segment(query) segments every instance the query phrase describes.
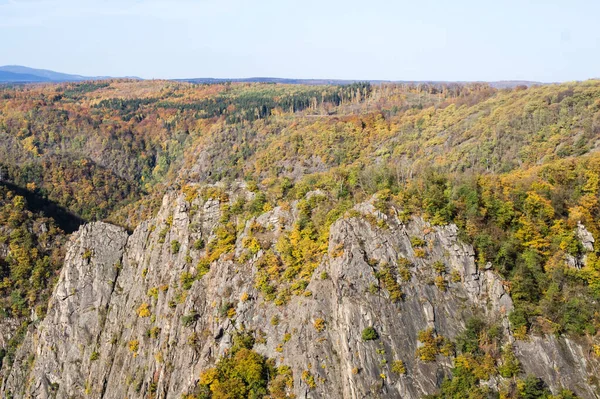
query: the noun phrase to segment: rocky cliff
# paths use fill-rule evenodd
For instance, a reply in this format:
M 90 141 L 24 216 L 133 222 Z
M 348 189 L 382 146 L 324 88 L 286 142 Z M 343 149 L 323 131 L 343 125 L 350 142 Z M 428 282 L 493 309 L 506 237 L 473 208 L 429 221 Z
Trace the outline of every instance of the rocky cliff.
M 379 212 L 370 202 L 362 204 L 330 226 L 328 248 L 311 278 L 304 295 L 295 295 L 283 306 L 265 299 L 256 284 L 257 266 L 270 244 L 291 227 L 299 215 L 294 203 L 290 208 L 277 207 L 251 220 L 237 236 L 234 249 L 213 262 L 205 276 L 186 282 L 185 276 L 192 275 L 205 249 L 195 243 L 211 241 L 220 222 L 222 207 L 218 199 L 191 198 L 175 193 L 166 195 L 157 217 L 143 223 L 130 235 L 122 228 L 98 222 L 86 225 L 71 236 L 64 265 L 45 318 L 31 326 L 10 370 L 5 365 L 2 398 L 179 398 L 195 389 L 202 371 L 210 367 L 229 349 L 233 332 L 243 329 L 254 331 L 257 337 L 254 350 L 292 368 L 294 381 L 292 392 L 299 398 L 418 398 L 435 392 L 452 368 L 452 358 L 437 352 L 435 361 L 424 361 L 414 354 L 424 344 L 418 340 L 418 332 L 429 330 L 450 342 L 463 331 L 466 321 L 474 315 L 500 327 L 521 362 L 524 372 L 541 377 L 553 391 L 565 386 L 584 398 L 600 398 L 597 378 L 600 365 L 590 352 L 590 344 L 559 337 L 539 337 L 517 342 L 511 336 L 507 315 L 513 304 L 500 278 L 490 269 L 481 270 L 476 266 L 473 248 L 458 241 L 456 226 L 433 227 L 418 217 L 402 223 L 397 217 Z M 245 257 L 245 240 L 253 227 L 262 226 L 261 249 Z M 393 272 L 393 284 L 386 271 L 396 270 L 401 259 L 408 270 L 402 278 Z M 377 339 L 365 340 L 362 333 L 369 326 L 377 332 Z M 402 360 L 406 373 L 392 372 L 393 363 Z M 500 377 L 485 382 L 492 387 L 504 383 Z M 242 191 L 236 195 L 252 195 Z

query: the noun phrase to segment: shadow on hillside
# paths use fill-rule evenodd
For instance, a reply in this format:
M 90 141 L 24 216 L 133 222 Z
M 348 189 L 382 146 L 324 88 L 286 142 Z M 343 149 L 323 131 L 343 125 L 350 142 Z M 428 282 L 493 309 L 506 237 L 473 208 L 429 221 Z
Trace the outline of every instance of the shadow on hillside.
M 36 212 L 42 212 L 44 216 L 49 217 L 54 219 L 56 223 L 65 233 L 70 234 L 77 230 L 81 225 L 86 223 L 87 221 L 63 207 L 41 196 L 9 182 L 1 181 L 0 184 L 19 195 L 24 197 L 27 201 L 29 210 Z

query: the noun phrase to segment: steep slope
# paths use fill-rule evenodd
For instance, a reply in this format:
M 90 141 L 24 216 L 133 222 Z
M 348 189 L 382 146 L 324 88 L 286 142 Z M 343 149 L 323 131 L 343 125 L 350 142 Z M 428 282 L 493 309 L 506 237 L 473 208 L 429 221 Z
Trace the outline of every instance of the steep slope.
M 23 225 L 19 234 L 2 233 L 0 243 L 17 242 L 20 247 L 3 246 L 2 273 L 2 347 L 9 347 L 2 370 L 5 392 L 76 396 L 86 392 L 108 397 L 123 393 L 174 396 L 184 392 L 197 398 L 217 397 L 223 386 L 285 398 L 292 370 L 295 393 L 368 396 L 435 393 L 440 398 L 465 396 L 519 398 L 532 391 L 549 398 L 548 384 L 560 399 L 570 398 L 560 384 L 588 398 L 597 395 L 597 361 L 600 356 L 600 252 L 594 240 L 600 236 L 600 85 L 597 81 L 497 91 L 486 85 L 289 86 L 264 84 L 195 85 L 169 82 L 120 81 L 0 88 L 0 174 L 18 191 L 36 196 L 90 221 L 108 219 L 133 231 L 95 223 L 74 234 L 61 283 L 62 299 L 55 297 L 46 321 L 43 300 L 51 289 L 62 259 L 28 259 L 39 247 L 19 238 L 41 236 L 34 223 Z M 239 356 L 251 360 L 254 377 L 241 378 L 231 365 Z M 31 329 L 13 368 L 14 351 L 29 323 Z M 0 222 L 8 233 L 22 209 Z M 181 189 L 183 196 L 170 193 L 157 217 L 164 192 Z M 60 242 L 38 253 L 61 252 Z
M 291 276 L 291 294 L 274 300 L 264 293 L 284 288 L 264 289 L 264 272 L 277 275 L 282 265 L 271 258 L 274 252 L 285 260 L 282 236 L 294 235 L 294 225 L 303 218 L 303 201 L 269 210 L 239 226 L 237 238 L 223 251 L 218 250 L 227 241 L 222 229 L 229 210 L 242 196 L 251 202 L 256 196 L 241 184 L 226 196 L 212 189 L 212 195 L 198 195 L 188 187 L 185 194 L 167 194 L 156 218 L 142 223 L 130 236 L 121 228 L 102 223 L 87 224 L 71 237 L 63 269 L 45 320 L 32 327 L 2 385 L 3 397 L 178 398 L 186 394 L 202 396 L 208 380 L 200 375 L 226 354 L 237 331 L 251 331 L 255 338 L 255 350 L 293 371 L 293 385 L 287 388 L 299 398 L 417 398 L 437 391 L 457 359 L 465 326 L 475 317 L 498 330 L 497 341 L 491 340 L 499 357 L 499 345 L 512 342 L 522 365 L 520 376 L 535 372 L 556 394 L 565 386 L 584 398 L 600 398 L 597 382 L 593 378 L 600 364 L 590 353 L 590 342 L 548 337 L 535 338 L 528 342 L 513 341 L 506 315 L 514 306 L 501 280 L 491 269 L 476 267 L 473 248 L 458 241 L 456 226 L 434 227 L 417 216 L 402 224 L 393 212 L 380 213 L 371 201 L 359 204 L 330 226 L 325 255 L 318 260 L 305 285 L 295 287 Z M 506 391 L 514 388 L 514 380 L 491 372 L 481 386 Z M 314 204 L 327 194 L 311 191 L 304 200 Z M 499 366 L 508 362 L 504 356 L 496 360 Z
M 44 212 L 52 209 L 45 203 L 32 203 L 36 200 L 31 197 L 25 198 L 22 191 L 17 191 L 0 181 L 0 366 L 10 364 L 27 326 L 27 320 L 35 320 L 44 316 L 51 291 L 50 286 L 56 279 L 62 263 L 65 234 L 49 213 Z

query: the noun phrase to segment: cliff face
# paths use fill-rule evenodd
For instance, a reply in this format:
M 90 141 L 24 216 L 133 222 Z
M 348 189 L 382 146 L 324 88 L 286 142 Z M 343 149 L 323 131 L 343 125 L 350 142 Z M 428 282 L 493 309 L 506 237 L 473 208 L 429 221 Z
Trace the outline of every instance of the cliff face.
M 415 356 L 418 332 L 432 327 L 438 335 L 453 340 L 464 328 L 466 321 L 474 315 L 500 324 L 511 341 L 506 316 L 513 304 L 500 279 L 490 270 L 477 270 L 473 248 L 458 241 L 456 226 L 433 227 L 417 217 L 405 224 L 378 212 L 369 202 L 356 207 L 355 217 L 343 218 L 331 225 L 328 250 L 307 287 L 311 296 L 293 296 L 287 305 L 278 306 L 264 299 L 255 287 L 256 264 L 263 250 L 245 262 L 237 262 L 252 221 L 265 227 L 265 239 L 275 242 L 281 232 L 292 227 L 297 211 L 276 208 L 249 222 L 237 239 L 234 253 L 223 255 L 211 265 L 210 271 L 186 290 L 181 283 L 182 274 L 193 271 L 202 251 L 192 244 L 201 239 L 210 240 L 222 214 L 217 199 L 186 201 L 183 195 L 168 194 L 157 217 L 141 224 L 130 236 L 122 228 L 102 223 L 88 224 L 71 236 L 64 266 L 44 320 L 30 329 L 11 369 L 5 369 L 1 397 L 24 398 L 178 398 L 194 389 L 201 371 L 211 366 L 230 346 L 232 333 L 243 327 L 261 333 L 254 350 L 292 368 L 297 398 L 417 398 L 436 391 L 452 366 L 452 360 L 438 353 L 436 362 L 424 362 Z M 554 389 L 565 386 L 585 398 L 600 398 L 594 378 L 600 369 L 587 344 L 562 338 L 535 338 L 527 342 L 516 341 L 513 345 L 526 373 L 535 373 Z M 404 298 L 396 304 L 378 277 L 386 265 L 395 265 L 402 256 L 412 263 L 409 282 L 396 278 Z M 442 260 L 446 269 L 445 291 L 434 283 L 437 274 L 431 264 Z M 380 338 L 365 342 L 361 336 L 365 327 L 374 327 Z M 403 376 L 390 371 L 393 361 L 402 359 L 407 371 Z M 418 252 L 411 243 L 411 237 L 420 237 L 426 243 Z M 307 383 L 307 376 L 314 378 L 314 384 Z

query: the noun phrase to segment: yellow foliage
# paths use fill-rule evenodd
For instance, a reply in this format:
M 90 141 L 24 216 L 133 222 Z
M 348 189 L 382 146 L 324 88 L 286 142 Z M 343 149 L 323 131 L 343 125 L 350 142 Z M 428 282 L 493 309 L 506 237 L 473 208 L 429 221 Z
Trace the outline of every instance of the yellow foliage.
M 316 332 L 321 332 L 325 330 L 326 326 L 325 320 L 321 318 L 316 318 L 313 324 L 315 329 L 318 331 Z
M 131 352 L 137 353 L 139 349 L 139 341 L 137 340 L 132 340 L 128 342 L 128 347 Z
M 137 308 L 137 313 L 139 317 L 149 317 L 151 314 L 149 306 L 150 305 L 146 303 L 142 303 L 138 309 Z

